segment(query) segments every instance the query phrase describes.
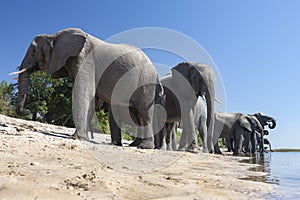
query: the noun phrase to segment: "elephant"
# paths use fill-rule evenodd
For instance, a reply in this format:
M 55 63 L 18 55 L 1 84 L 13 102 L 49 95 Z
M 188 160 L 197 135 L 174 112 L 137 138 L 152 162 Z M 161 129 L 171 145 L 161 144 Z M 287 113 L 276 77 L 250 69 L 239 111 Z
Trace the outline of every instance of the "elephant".
M 213 152 L 213 142 L 212 140 L 214 124 L 214 112 L 215 90 L 215 75 L 212 69 L 207 65 L 191 62 L 182 62 L 171 69 L 172 73 L 160 79 L 161 83 L 163 86 L 164 92 L 166 99 L 165 105 L 166 117 L 166 126 L 174 127 L 175 123 L 181 120 L 182 124 L 182 134 L 185 138 L 188 144 L 187 151 L 197 152 L 198 148 L 196 132 L 194 120 L 195 120 L 194 111 L 198 97 L 202 96 L 206 99 L 207 111 L 207 115 L 206 122 L 207 126 L 205 131 L 203 131 L 203 152 Z M 154 136 L 159 139 L 155 139 L 156 143 L 156 149 L 161 147 L 161 140 L 162 131 Z M 174 130 L 174 128 L 169 128 L 168 131 Z M 169 131 L 166 135 L 172 135 Z
M 249 138 L 246 140 L 251 141 L 251 144 L 247 144 L 246 149 L 249 148 L 251 153 L 255 152 L 255 131 L 262 132 L 262 127 L 259 121 L 254 117 L 240 113 L 231 113 L 215 112 L 215 125 L 214 130 L 215 130 L 213 138 L 214 143 L 215 153 L 222 154 L 222 153 L 218 145 L 218 141 L 219 137 L 225 137 L 227 141 L 233 140 L 233 144 L 234 146 L 233 151 L 233 155 L 241 155 L 243 146 L 242 146 L 244 138 Z
M 100 99 L 111 106 L 110 118 L 111 126 L 114 130 L 119 128 L 116 122 L 120 120 L 130 124 L 139 125 L 141 139 L 138 148 L 154 148 L 152 124 L 153 118 L 153 108 L 156 90 L 156 84 L 159 84 L 158 74 L 154 66 L 148 57 L 139 48 L 126 44 L 112 44 L 101 40 L 89 34 L 78 28 L 66 28 L 54 34 L 47 34 L 37 35 L 31 43 L 21 64 L 20 71 L 11 74 L 18 74 L 18 100 L 16 108 L 16 112 L 20 115 L 26 115 L 31 112 L 23 107 L 25 102 L 31 74 L 38 70 L 45 70 L 53 78 L 70 77 L 73 82 L 73 114 L 76 127 L 76 132 L 80 139 L 84 140 L 88 140 L 89 118 L 90 111 L 95 105 L 96 99 Z M 112 141 L 118 143 L 120 141 Z
M 264 144 L 265 144 L 269 146 L 269 149 L 272 153 L 273 151 L 271 147 L 271 142 L 266 138 L 264 138 Z M 264 150 L 265 152 L 268 147 L 264 147 Z
M 177 150 L 176 135 L 177 128 L 179 127 L 179 122 L 174 122 L 170 123 L 165 123 L 163 127 L 160 132 L 156 135 L 155 136 L 155 148 L 159 149 L 163 149 L 164 147 L 164 141 L 165 139 L 166 149 L 166 150 L 170 151 Z
M 264 128 L 267 124 L 270 129 L 274 129 L 276 126 L 276 119 L 270 116 L 264 114 L 260 112 L 258 113 L 253 114 L 259 121 Z
M 265 128 L 266 125 L 268 125 L 268 128 L 273 129 L 276 127 L 276 119 L 270 116 L 264 114 L 260 112 L 258 113 L 256 113 L 252 115 L 252 116 L 256 117 L 259 121 L 263 128 Z M 258 138 L 258 142 L 259 150 L 261 153 L 264 152 L 264 142 L 263 144 L 264 139 L 264 135 L 266 135 L 265 133 L 263 134 L 256 134 L 258 135 L 256 136 L 261 138 Z
M 163 140 L 165 137 L 166 149 L 169 150 L 177 150 L 176 139 L 176 132 L 177 128 L 182 128 L 182 122 L 174 122 L 172 123 L 165 123 L 164 129 L 162 130 L 161 134 L 156 137 L 160 140 L 158 141 L 157 142 L 159 147 L 163 147 Z M 203 135 L 207 134 L 207 124 L 206 126 L 207 118 L 207 110 L 202 99 L 198 98 L 196 105 L 193 108 L 194 117 L 195 133 L 199 132 L 202 139 L 203 139 Z M 180 138 L 178 150 L 184 150 L 188 145 L 188 136 L 182 134 Z

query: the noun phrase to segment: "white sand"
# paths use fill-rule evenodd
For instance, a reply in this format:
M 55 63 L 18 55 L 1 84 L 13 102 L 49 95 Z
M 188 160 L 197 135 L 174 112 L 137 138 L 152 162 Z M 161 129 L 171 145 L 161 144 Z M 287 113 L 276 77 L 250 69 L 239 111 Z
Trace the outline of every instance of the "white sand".
M 254 165 L 237 162 L 243 158 L 205 154 L 195 154 L 183 152 L 170 152 L 162 150 L 142 150 L 131 147 L 118 147 L 109 145 L 110 136 L 97 134 L 96 140 L 98 144 L 77 141 L 65 138 L 73 133 L 74 129 L 21 120 L 0 115 L 0 199 L 135 199 L 170 199 L 174 200 L 191 199 L 264 199 L 264 196 L 273 192 L 273 185 L 265 183 L 242 180 L 238 178 L 250 176 L 263 176 L 267 174 L 260 172 L 254 172 L 247 170 Z

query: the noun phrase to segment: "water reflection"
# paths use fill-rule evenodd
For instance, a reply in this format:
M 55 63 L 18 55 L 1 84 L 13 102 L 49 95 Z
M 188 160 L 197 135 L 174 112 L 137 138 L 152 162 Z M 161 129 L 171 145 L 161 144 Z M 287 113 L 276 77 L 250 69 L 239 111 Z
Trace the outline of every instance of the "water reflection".
M 271 153 L 257 154 L 256 156 L 246 160 L 241 161 L 247 163 L 258 164 L 258 166 L 251 169 L 251 170 L 264 172 L 268 173 L 264 176 L 243 178 L 243 180 L 259 181 L 267 183 L 276 184 L 276 193 L 265 198 L 268 199 L 300 199 L 300 175 L 299 171 L 300 167 L 300 152 L 275 152 Z
M 242 160 L 241 162 L 246 163 L 254 164 L 258 164 L 258 166 L 249 169 L 252 171 L 264 172 L 268 173 L 267 174 L 263 176 L 251 176 L 244 178 L 240 178 L 243 180 L 247 180 L 263 182 L 268 183 L 275 184 L 279 185 L 280 181 L 278 177 L 276 177 L 272 176 L 271 165 L 272 157 L 272 153 L 265 153 L 261 154 L 257 153 L 257 154 L 249 159 Z

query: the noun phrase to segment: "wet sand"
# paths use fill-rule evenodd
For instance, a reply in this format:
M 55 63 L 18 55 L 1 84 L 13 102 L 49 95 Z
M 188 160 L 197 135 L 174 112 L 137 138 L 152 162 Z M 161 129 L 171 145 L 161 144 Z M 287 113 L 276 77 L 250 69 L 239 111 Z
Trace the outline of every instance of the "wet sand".
M 196 154 L 177 151 L 173 152 L 161 150 L 143 150 L 130 147 L 118 147 L 110 145 L 110 136 L 97 134 L 94 143 L 81 142 L 76 140 L 66 139 L 73 133 L 74 129 L 56 126 L 12 118 L 0 115 L 0 199 L 136 199 L 166 199 L 170 200 L 193 199 L 263 199 L 267 195 L 274 192 L 272 184 L 247 180 L 242 180 L 242 178 L 267 175 L 262 172 L 248 171 L 257 165 L 238 162 L 244 158 L 225 155 Z

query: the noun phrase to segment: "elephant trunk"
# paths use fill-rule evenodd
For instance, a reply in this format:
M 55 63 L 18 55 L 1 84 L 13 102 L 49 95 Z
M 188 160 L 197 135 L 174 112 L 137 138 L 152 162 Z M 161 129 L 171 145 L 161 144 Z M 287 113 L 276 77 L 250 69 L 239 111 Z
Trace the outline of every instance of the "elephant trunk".
M 215 121 L 214 114 L 214 109 L 215 95 L 214 86 L 212 83 L 212 85 L 208 90 L 206 97 L 207 111 L 207 123 L 208 131 L 207 133 L 208 137 L 208 141 L 207 146 L 208 144 L 208 148 L 210 151 L 214 148 L 211 148 L 211 145 L 215 145 L 212 140 L 213 136 L 214 126 Z
M 268 126 L 270 129 L 274 129 L 276 126 L 276 120 L 274 119 L 272 119 L 268 125 Z
M 31 113 L 30 112 L 28 109 L 24 109 L 24 106 L 28 89 L 30 79 L 30 75 L 32 72 L 33 65 L 31 57 L 28 52 L 30 51 L 28 50 L 25 57 L 24 58 L 20 67 L 20 71 L 24 70 L 22 69 L 28 69 L 19 75 L 18 80 L 18 99 L 16 107 L 16 113 L 19 115 L 25 116 Z

